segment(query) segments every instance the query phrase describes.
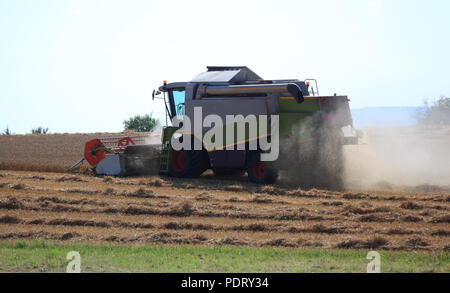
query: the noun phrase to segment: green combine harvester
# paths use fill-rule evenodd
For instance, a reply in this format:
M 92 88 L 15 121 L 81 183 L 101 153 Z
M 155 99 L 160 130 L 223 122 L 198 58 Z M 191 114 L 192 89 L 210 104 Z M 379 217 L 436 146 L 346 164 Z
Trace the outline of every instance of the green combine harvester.
M 208 67 L 206 72 L 200 74 L 189 82 L 164 83 L 159 89 L 153 93 L 153 98 L 160 98 L 164 100 L 167 118 L 172 121 L 172 126 L 163 127 L 161 138 L 161 145 L 146 145 L 144 139 L 142 143 L 137 143 L 131 138 L 116 138 L 122 141 L 119 151 L 109 148 L 99 139 L 86 145 L 85 157 L 98 175 L 145 175 L 155 171 L 174 177 L 185 178 L 197 177 L 210 168 L 218 175 L 228 175 L 247 172 L 250 181 L 263 184 L 270 184 L 275 182 L 280 171 L 284 171 L 287 176 L 302 186 L 319 187 L 338 189 L 342 188 L 342 146 L 346 144 L 358 144 L 359 132 L 354 129 L 349 106 L 349 99 L 345 96 L 320 96 L 316 80 L 265 80 L 246 67 Z

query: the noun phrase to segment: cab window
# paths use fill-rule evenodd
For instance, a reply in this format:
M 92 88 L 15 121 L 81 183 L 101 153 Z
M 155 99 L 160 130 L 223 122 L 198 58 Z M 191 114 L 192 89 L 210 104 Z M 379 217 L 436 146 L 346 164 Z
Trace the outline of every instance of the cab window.
M 181 120 L 182 120 L 183 116 L 185 113 L 185 89 L 175 89 L 177 90 L 173 90 L 169 91 L 170 105 L 171 115 L 172 113 L 171 118 L 175 117 L 175 116 Z

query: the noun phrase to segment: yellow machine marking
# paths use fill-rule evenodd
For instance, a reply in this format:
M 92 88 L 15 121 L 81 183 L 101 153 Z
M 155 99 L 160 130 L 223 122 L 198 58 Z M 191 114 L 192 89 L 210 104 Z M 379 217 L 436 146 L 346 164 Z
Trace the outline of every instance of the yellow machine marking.
M 303 98 L 306 100 L 314 100 L 319 98 L 317 97 L 308 96 Z M 293 97 L 281 97 L 278 99 L 285 100 L 295 100 L 295 98 Z
M 270 136 L 272 134 L 265 134 L 267 135 L 258 136 L 254 138 L 249 138 L 242 141 L 237 142 L 229 144 L 217 149 L 214 149 L 210 150 L 206 149 L 208 153 L 216 151 L 224 150 L 229 147 L 232 146 L 252 141 L 257 140 L 257 139 Z M 279 134 L 287 136 L 297 144 L 302 144 L 314 141 L 314 138 L 310 138 L 301 140 L 298 140 L 290 134 L 286 132 L 284 132 Z M 201 138 L 193 132 L 179 132 L 179 134 L 186 134 L 195 136 L 198 139 L 202 141 L 202 145 L 206 148 L 203 138 Z
M 240 144 L 247 142 L 253 141 L 263 137 L 267 137 L 270 135 L 268 134 L 265 135 L 256 137 L 257 138 L 246 139 L 243 141 L 238 142 L 230 144 L 218 149 L 215 149 L 207 151 L 207 152 L 211 152 L 216 151 L 223 150 L 231 146 L 237 145 Z

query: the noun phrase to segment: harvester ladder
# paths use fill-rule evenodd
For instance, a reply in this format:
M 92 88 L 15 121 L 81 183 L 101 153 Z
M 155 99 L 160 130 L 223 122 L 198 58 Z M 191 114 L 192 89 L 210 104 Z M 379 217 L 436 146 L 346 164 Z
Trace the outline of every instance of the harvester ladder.
M 172 150 L 171 141 L 171 140 L 173 133 L 179 128 L 175 127 L 163 127 L 162 145 L 160 161 L 160 172 L 163 173 L 168 173 L 169 171 L 169 164 Z

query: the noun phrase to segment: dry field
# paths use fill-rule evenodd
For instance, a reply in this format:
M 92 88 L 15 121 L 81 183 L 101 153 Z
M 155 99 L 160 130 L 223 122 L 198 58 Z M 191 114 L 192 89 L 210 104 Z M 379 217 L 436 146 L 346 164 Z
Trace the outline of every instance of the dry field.
M 130 132 L 117 134 L 100 133 L 96 134 L 60 134 L 38 135 L 16 135 L 10 136 L 4 135 L 0 135 L 0 169 L 34 171 L 47 171 L 62 172 L 83 157 L 85 143 L 92 139 L 102 137 L 134 135 L 136 133 Z
M 354 191 L 338 192 L 318 190 L 303 190 L 281 183 L 275 186 L 260 186 L 249 183 L 245 176 L 233 178 L 217 178 L 208 173 L 199 179 L 145 178 L 103 178 L 80 174 L 66 174 L 60 172 L 82 157 L 84 143 L 97 135 L 27 135 L 23 136 L 0 136 L 0 239 L 44 239 L 85 242 L 189 244 L 208 245 L 216 244 L 258 246 L 384 249 L 389 250 L 450 250 L 450 189 L 444 185 L 421 184 L 393 188 L 392 184 L 383 181 L 375 191 Z M 352 158 L 355 162 L 365 174 L 362 161 Z M 439 170 L 440 174 L 445 174 L 445 170 Z
M 387 192 L 336 192 L 316 190 L 305 191 L 279 187 L 263 187 L 247 183 L 244 179 L 216 179 L 208 175 L 196 180 L 176 180 L 168 178 L 101 178 L 78 174 L 74 175 L 15 171 L 0 171 L 0 239 L 45 239 L 90 242 L 187 244 L 212 245 L 216 244 L 258 246 L 386 249 L 391 250 L 449 250 L 450 193 Z
M 365 136 L 361 145 L 353 146 L 346 146 L 344 150 L 347 187 L 363 189 L 394 189 L 400 185 L 413 186 L 426 184 L 439 186 L 450 192 L 450 127 L 446 126 L 413 126 L 409 127 L 374 127 L 364 129 Z

